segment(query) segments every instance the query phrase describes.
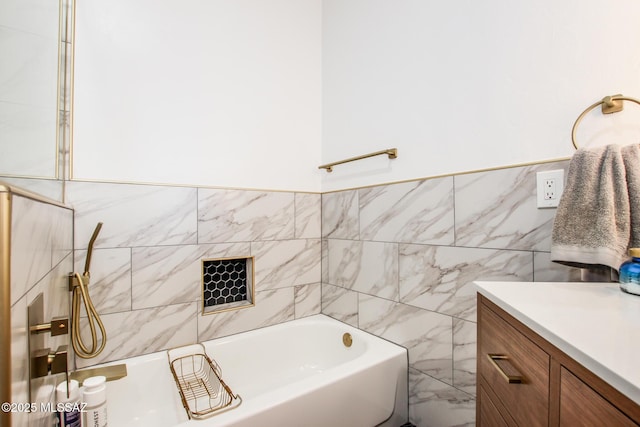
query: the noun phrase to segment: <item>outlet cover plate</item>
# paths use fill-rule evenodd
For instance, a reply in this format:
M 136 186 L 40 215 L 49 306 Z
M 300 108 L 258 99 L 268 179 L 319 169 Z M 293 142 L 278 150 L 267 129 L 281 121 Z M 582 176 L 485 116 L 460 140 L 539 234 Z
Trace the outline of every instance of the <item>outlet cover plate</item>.
M 558 206 L 564 187 L 564 169 L 559 170 L 545 171 L 537 172 L 536 176 L 537 184 L 537 208 L 553 208 Z

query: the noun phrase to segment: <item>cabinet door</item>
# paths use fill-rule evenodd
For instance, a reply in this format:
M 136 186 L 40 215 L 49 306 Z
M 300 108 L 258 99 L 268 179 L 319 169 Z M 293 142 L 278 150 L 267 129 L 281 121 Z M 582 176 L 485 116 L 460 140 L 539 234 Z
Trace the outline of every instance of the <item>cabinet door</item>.
M 479 313 L 478 337 L 479 351 L 477 356 L 479 372 L 483 381 L 495 394 L 498 400 L 519 426 L 538 427 L 549 426 L 549 374 L 550 358 L 548 354 L 502 318 L 482 304 Z
M 637 427 L 637 425 L 623 413 L 565 368 L 562 366 L 561 373 L 560 408 L 560 426 L 574 427 L 575 426 L 589 427 L 608 426 L 625 427 L 630 426 Z

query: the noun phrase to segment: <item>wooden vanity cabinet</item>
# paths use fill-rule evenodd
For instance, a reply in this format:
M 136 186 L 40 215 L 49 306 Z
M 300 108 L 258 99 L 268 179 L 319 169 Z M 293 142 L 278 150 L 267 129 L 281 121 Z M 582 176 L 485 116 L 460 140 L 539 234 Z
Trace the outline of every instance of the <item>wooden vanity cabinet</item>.
M 483 296 L 478 294 L 477 402 L 476 423 L 478 427 L 520 426 L 525 427 L 547 426 L 551 427 L 598 426 L 606 427 L 623 426 L 640 426 L 640 406 L 615 389 Z

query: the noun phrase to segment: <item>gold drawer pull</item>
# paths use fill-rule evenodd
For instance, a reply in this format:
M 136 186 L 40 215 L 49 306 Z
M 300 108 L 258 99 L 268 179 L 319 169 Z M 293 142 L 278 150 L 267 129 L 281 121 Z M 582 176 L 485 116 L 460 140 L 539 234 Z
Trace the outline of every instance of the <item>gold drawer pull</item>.
M 486 354 L 492 364 L 493 364 L 504 379 L 509 383 L 516 383 L 518 384 L 523 382 L 523 377 L 518 371 L 512 364 L 507 356 L 503 355 L 495 354 Z

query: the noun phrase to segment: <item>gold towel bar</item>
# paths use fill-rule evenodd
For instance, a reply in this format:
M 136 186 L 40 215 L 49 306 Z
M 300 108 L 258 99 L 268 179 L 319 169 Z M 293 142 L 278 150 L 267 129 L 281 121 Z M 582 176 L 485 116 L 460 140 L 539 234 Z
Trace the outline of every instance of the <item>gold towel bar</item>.
M 624 96 L 620 94 L 605 97 L 600 101 L 596 102 L 584 110 L 576 120 L 573 126 L 571 135 L 573 146 L 578 149 L 575 136 L 577 127 L 586 114 L 598 106 L 602 104 L 602 114 L 612 114 L 623 110 L 623 101 L 630 101 L 640 105 L 640 100 Z
M 322 165 L 317 168 L 322 169 L 326 169 L 328 173 L 333 171 L 333 166 L 341 164 L 359 160 L 367 158 L 384 154 L 387 154 L 389 159 L 393 159 L 397 158 L 397 148 L 388 149 L 375 152 L 360 156 L 354 157 L 339 161 Z

